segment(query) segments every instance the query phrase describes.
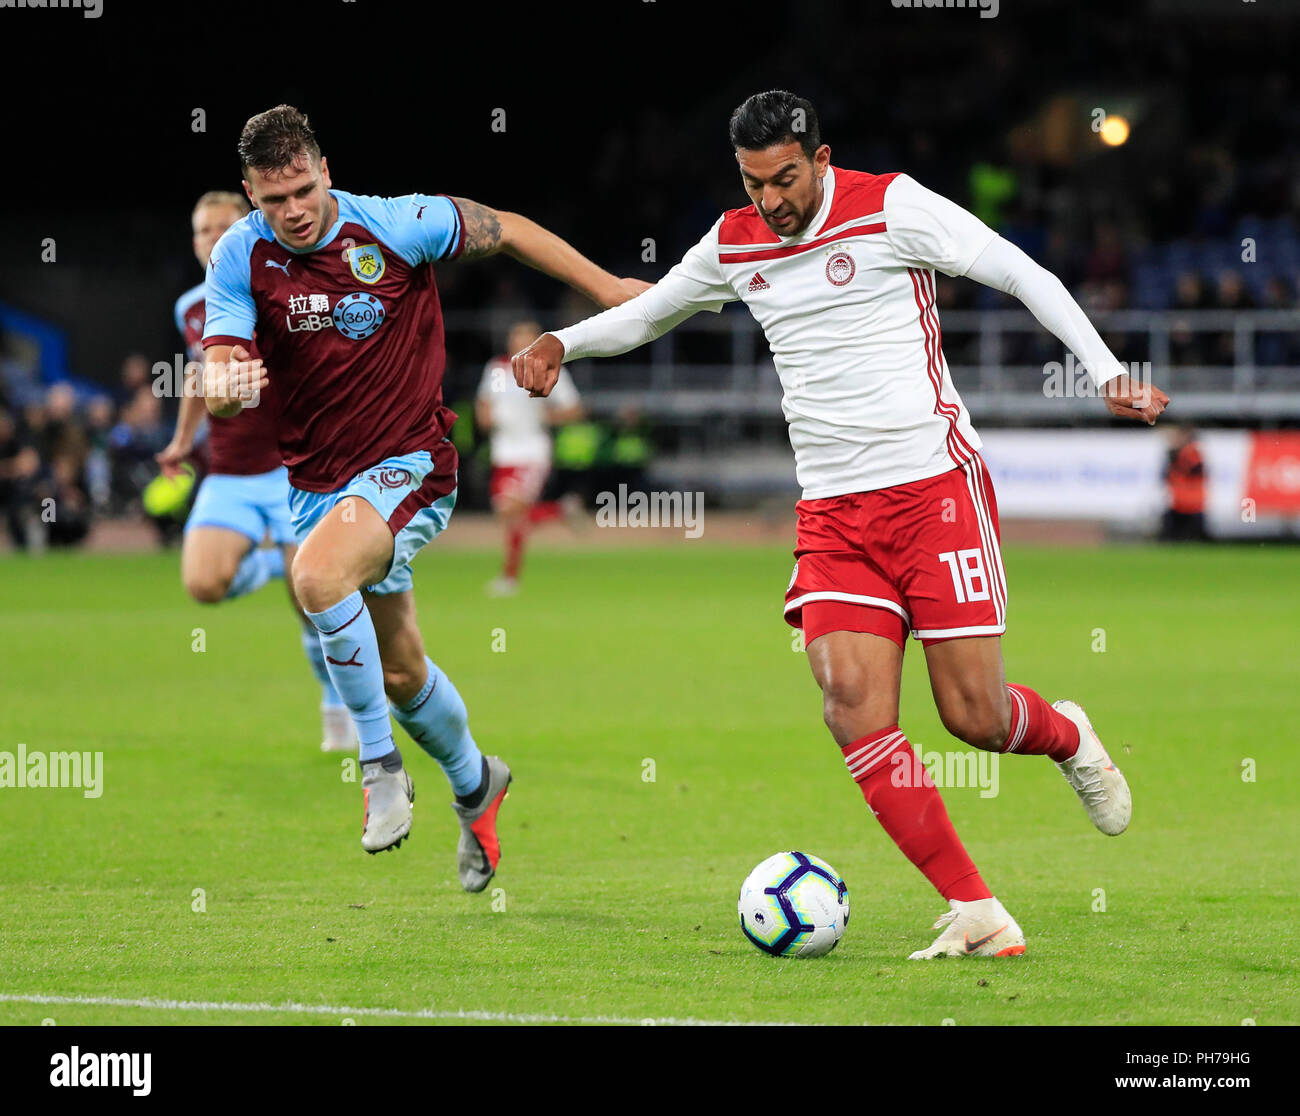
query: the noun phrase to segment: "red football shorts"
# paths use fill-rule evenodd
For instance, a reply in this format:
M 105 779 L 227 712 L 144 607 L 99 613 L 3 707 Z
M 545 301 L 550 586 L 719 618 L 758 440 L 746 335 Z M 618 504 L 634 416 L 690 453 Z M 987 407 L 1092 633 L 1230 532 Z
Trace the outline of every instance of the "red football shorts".
M 805 645 L 830 631 L 875 633 L 903 646 L 908 632 L 926 644 L 947 639 L 1002 634 L 1005 630 L 1006 590 L 997 510 L 991 479 L 978 454 L 963 465 L 935 477 L 879 490 L 798 502 L 796 564 L 786 596 L 785 617 L 790 626 L 803 629 Z
M 538 500 L 550 471 L 549 464 L 530 465 L 492 466 L 490 478 L 490 497 L 494 504 L 504 498 L 532 505 Z

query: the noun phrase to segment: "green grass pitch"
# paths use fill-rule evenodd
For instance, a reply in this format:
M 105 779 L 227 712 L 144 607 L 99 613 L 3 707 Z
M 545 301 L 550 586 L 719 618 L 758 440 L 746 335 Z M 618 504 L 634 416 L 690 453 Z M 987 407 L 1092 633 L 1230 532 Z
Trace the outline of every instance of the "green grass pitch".
M 339 758 L 318 752 L 317 696 L 281 586 L 211 609 L 183 597 L 175 555 L 0 558 L 0 750 L 104 752 L 103 796 L 88 800 L 79 789 L 0 789 L 0 1023 L 397 1023 L 532 1019 L 914 1024 L 1294 1024 L 1300 1021 L 1300 979 L 1293 925 L 1297 893 L 1300 556 L 1292 549 L 1009 549 L 1008 679 L 1081 701 L 1134 787 L 1134 823 L 1120 839 L 1100 836 L 1048 759 L 1005 757 L 995 798 L 968 787 L 944 790 L 949 810 L 976 863 L 1027 933 L 1028 955 L 1001 961 L 907 962 L 945 906 L 872 820 L 820 720 L 820 697 L 779 613 L 791 559 L 785 547 L 733 548 L 700 544 L 531 554 L 522 596 L 497 602 L 482 594 L 496 555 L 432 548 L 416 563 L 417 594 L 428 647 L 465 695 L 479 744 L 509 760 L 517 778 L 500 820 L 505 859 L 489 893 L 465 895 L 456 884 L 450 792 L 433 762 L 398 732 L 417 791 L 412 838 L 397 851 L 370 858 L 360 849 L 361 795 Z M 819 961 L 772 960 L 741 937 L 734 904 L 743 876 L 766 855 L 794 847 L 824 856 L 848 881 L 854 913 L 841 946 Z M 932 706 L 919 645 L 908 646 L 902 724 L 917 750 L 960 748 L 943 731 Z

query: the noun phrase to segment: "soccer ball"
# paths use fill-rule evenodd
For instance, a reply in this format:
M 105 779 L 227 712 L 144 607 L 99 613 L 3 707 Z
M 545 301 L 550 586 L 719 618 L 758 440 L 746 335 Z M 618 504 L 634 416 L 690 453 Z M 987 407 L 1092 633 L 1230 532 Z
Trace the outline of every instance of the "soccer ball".
M 759 949 L 771 955 L 810 958 L 824 955 L 837 945 L 848 923 L 850 910 L 847 888 L 841 877 L 825 861 L 809 854 L 792 851 L 778 853 L 766 859 L 751 872 L 741 887 L 738 906 L 742 933 Z

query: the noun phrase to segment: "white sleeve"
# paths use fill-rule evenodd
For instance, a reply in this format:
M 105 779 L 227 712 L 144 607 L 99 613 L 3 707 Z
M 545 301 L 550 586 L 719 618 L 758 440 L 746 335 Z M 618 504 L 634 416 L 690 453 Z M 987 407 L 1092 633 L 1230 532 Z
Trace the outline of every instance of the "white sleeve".
M 905 265 L 936 269 L 950 276 L 965 275 L 969 267 L 997 234 L 973 214 L 946 198 L 922 186 L 909 176 L 900 174 L 887 186 L 883 205 L 887 235 L 898 257 Z
M 718 264 L 718 229 L 721 223 L 721 217 L 707 234 L 665 275 L 651 288 L 631 300 L 555 333 L 563 345 L 565 362 L 582 358 L 617 355 L 653 340 L 701 310 L 719 313 L 724 304 L 738 297 L 724 278 Z
M 561 367 L 557 381 L 552 390 L 545 400 L 546 405 L 552 409 L 566 409 L 576 406 L 581 402 L 580 397 L 572 378 L 567 369 Z
M 502 368 L 502 364 L 494 358 L 485 365 L 483 374 L 477 392 L 477 398 L 490 398 L 494 392 L 499 392 L 502 388 L 494 385 L 494 380 L 501 382 L 494 374 Z M 508 381 L 513 385 L 513 377 L 511 376 Z M 506 366 L 508 372 L 510 366 Z
M 986 247 L 965 273 L 967 277 L 1018 298 L 1041 324 L 1065 344 L 1086 367 L 1094 382 L 1099 386 L 1129 370 L 1114 357 L 1096 330 L 1059 279 L 1010 242 L 999 236 Z

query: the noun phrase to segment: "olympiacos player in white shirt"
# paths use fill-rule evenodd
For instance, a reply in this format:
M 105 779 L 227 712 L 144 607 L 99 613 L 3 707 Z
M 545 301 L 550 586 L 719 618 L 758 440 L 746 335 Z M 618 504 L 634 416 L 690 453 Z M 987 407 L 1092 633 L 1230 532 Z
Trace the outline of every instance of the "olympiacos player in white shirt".
M 1006 591 L 995 498 L 976 435 L 942 354 L 933 271 L 968 277 L 1015 296 L 1087 366 L 1111 414 L 1153 423 L 1169 401 L 1162 390 L 1129 378 L 1059 280 L 963 209 L 902 174 L 872 175 L 833 167 L 811 103 L 781 90 L 753 95 L 732 114 L 729 133 L 751 206 L 727 212 L 657 285 L 622 305 L 537 340 L 512 358 L 517 383 L 542 396 L 552 390 L 564 361 L 618 354 L 656 338 L 695 313 L 742 299 L 762 326 L 773 352 L 803 496 L 799 502 L 795 569 L 786 597 L 785 618 L 804 633 L 810 665 L 824 696 L 824 718 L 869 806 L 894 842 L 949 903 L 933 945 L 910 956 L 1012 956 L 1026 951 L 1023 932 L 984 882 L 951 825 L 940 795 L 898 727 L 901 668 L 907 631 L 924 645 L 933 694 L 944 725 L 961 741 L 989 751 L 1051 756 L 1102 833 L 1118 835 L 1131 815 L 1130 791 L 1077 703 L 1048 703 L 1028 686 L 1006 684 L 999 638 L 1005 630 Z
M 490 497 L 504 533 L 502 573 L 487 586 L 490 595 L 505 596 L 516 594 L 526 538 L 532 528 L 564 514 L 562 503 L 540 499 L 551 469 L 552 451 L 550 427 L 580 420 L 583 410 L 578 392 L 566 370 L 562 370 L 553 389 L 545 400 L 536 398 L 515 383 L 508 354 L 528 344 L 541 331 L 536 322 L 527 320 L 514 323 L 507 335 L 506 355 L 494 357 L 485 367 L 476 398 L 475 417 L 479 429 L 490 431 Z

